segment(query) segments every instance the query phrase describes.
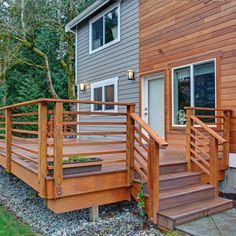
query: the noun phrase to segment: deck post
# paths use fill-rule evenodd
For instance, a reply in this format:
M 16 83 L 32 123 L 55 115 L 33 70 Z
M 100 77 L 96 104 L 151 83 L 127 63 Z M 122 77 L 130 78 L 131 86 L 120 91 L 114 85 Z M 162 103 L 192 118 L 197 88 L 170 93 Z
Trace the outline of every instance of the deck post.
M 191 171 L 191 127 L 193 124 L 193 122 L 191 120 L 191 115 L 193 115 L 193 111 L 192 110 L 187 108 L 186 111 L 186 153 L 187 169 L 189 171 Z
M 12 124 L 11 122 L 12 112 L 11 108 L 7 108 L 5 111 L 5 128 L 6 146 L 6 171 L 9 173 L 11 173 L 11 166 L 12 148 Z
M 38 138 L 38 155 L 39 159 L 38 168 L 38 172 L 39 190 L 39 196 L 43 198 L 46 196 L 46 181 L 45 179 L 47 175 L 47 125 L 48 113 L 47 102 L 40 102 L 38 106 L 38 133 L 39 131 Z
M 131 117 L 130 114 L 135 112 L 135 105 L 128 105 L 127 108 L 127 128 L 126 147 L 126 158 L 127 176 L 127 187 L 130 187 L 132 183 L 133 176 L 134 160 L 134 128 L 133 130 L 134 125 L 134 121 Z
M 54 107 L 54 156 L 54 174 L 55 198 L 61 197 L 62 193 L 62 188 L 61 188 L 63 177 L 63 103 L 61 102 L 55 102 Z
M 227 142 L 228 143 L 224 143 L 223 146 L 223 152 L 225 164 L 225 168 L 228 168 L 229 164 L 229 160 L 230 144 L 230 121 L 231 111 L 227 110 L 225 112 L 224 110 L 224 115 L 223 132 L 223 136 L 225 140 L 226 138 Z
M 149 219 L 155 224 L 157 224 L 157 213 L 159 209 L 159 145 L 151 136 L 150 138 L 148 148 L 148 179 L 149 199 Z
M 99 217 L 99 207 L 98 206 L 94 206 L 90 208 L 89 209 L 89 218 L 90 222 L 94 222 L 98 221 Z
M 218 160 L 218 141 L 215 137 L 211 136 L 210 137 L 210 184 L 214 186 L 215 188 L 215 196 L 219 195 L 218 194 Z

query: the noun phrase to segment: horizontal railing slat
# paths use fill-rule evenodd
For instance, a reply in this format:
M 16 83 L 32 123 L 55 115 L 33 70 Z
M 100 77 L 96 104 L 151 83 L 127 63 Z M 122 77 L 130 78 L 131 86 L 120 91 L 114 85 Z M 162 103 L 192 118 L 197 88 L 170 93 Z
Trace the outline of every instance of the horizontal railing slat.
M 64 132 L 63 135 L 89 135 L 87 136 L 93 135 L 97 136 L 98 135 L 124 135 L 127 133 L 124 131 L 100 131 L 94 132 L 90 131 L 86 132 L 87 131 L 83 131 L 79 132 Z
M 22 133 L 29 134 L 38 135 L 38 131 L 26 130 L 16 129 L 12 129 L 13 134 L 14 132 L 17 133 Z

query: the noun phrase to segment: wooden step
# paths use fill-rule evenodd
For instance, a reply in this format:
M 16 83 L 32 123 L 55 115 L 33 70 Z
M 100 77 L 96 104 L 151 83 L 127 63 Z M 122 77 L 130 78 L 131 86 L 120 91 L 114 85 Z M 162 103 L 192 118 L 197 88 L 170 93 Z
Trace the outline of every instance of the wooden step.
M 227 210 L 232 208 L 232 201 L 230 200 L 218 197 L 213 197 L 215 198 L 210 198 L 203 201 L 199 201 L 190 203 L 176 207 L 171 208 L 164 210 L 158 212 L 158 224 L 161 229 L 170 230 L 172 230 L 178 225 L 207 216 Z
M 170 174 L 160 175 L 160 191 L 166 190 L 169 189 L 176 189 L 178 188 L 196 184 L 199 184 L 200 182 L 201 174 L 198 172 L 190 172 L 184 171 L 186 172 L 182 172 Z M 143 183 L 141 178 L 140 178 L 137 176 L 133 178 L 133 182 L 138 183 Z M 144 183 L 144 192 L 147 197 L 148 195 L 148 188 L 146 183 Z
M 164 190 L 160 191 L 159 208 L 161 210 L 179 206 L 185 204 L 198 201 L 203 200 L 214 197 L 214 187 L 210 185 L 204 184 L 196 184 L 192 185 L 189 185 L 182 187 L 171 189 Z
M 183 161 L 179 160 L 181 161 L 169 162 L 161 162 L 160 165 L 160 175 L 173 173 L 182 172 L 186 170 L 186 161 Z
M 201 174 L 198 172 L 192 172 L 184 171 L 186 172 L 181 172 L 169 174 L 160 175 L 160 190 L 164 190 L 173 188 L 177 188 L 181 187 L 200 183 Z

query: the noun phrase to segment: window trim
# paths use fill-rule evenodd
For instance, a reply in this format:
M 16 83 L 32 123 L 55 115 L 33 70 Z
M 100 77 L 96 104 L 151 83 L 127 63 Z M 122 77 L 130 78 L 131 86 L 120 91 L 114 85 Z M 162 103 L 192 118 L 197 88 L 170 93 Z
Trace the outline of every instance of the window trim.
M 118 3 L 112 4 L 112 5 L 97 15 L 89 21 L 89 55 L 90 55 L 106 48 L 110 46 L 119 42 L 120 42 L 120 2 Z M 118 26 L 117 39 L 114 40 L 106 44 L 105 44 L 98 48 L 93 50 L 92 47 L 92 24 L 100 18 L 103 17 L 109 12 L 116 8 L 117 6 L 118 18 Z M 103 33 L 105 32 L 104 19 L 103 21 Z M 103 40 L 105 41 L 105 37 Z
M 171 120 L 172 118 L 171 123 L 173 128 L 182 127 L 186 127 L 186 124 L 182 125 L 178 124 L 174 124 L 174 70 L 190 66 L 190 100 L 191 108 L 193 103 L 194 105 L 194 93 L 193 95 L 194 89 L 194 81 L 193 66 L 198 65 L 204 63 L 210 62 L 214 62 L 215 78 L 215 107 L 217 107 L 217 63 L 216 58 L 210 58 L 212 59 L 202 60 L 204 61 L 199 61 L 192 63 L 187 64 L 171 68 L 171 84 L 172 82 L 171 90 L 172 88 L 171 94 L 172 98 L 171 103 L 172 101 L 172 107 L 171 112 L 172 110 Z M 191 85 L 192 83 L 192 87 Z
M 104 101 L 105 97 L 105 86 L 112 85 L 114 85 L 114 102 L 118 102 L 118 77 L 114 77 L 114 78 L 109 79 L 96 82 L 92 83 L 91 84 L 91 101 L 94 101 L 94 89 L 97 88 L 102 87 L 102 101 Z M 94 112 L 118 112 L 118 106 L 114 106 L 114 109 L 110 110 L 106 110 L 105 107 L 105 105 L 102 105 L 102 110 L 96 111 L 94 109 L 94 104 L 91 104 L 91 111 Z

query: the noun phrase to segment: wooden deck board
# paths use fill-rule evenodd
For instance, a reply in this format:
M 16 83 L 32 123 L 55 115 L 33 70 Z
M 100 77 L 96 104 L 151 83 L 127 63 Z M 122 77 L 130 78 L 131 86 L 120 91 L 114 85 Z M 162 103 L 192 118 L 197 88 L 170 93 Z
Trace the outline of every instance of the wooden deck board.
M 88 152 L 97 152 L 119 150 L 125 150 L 126 148 L 125 144 L 115 144 L 87 146 L 79 146 L 82 142 L 91 142 L 91 140 L 81 140 L 74 138 L 68 138 L 63 140 L 63 143 L 79 143 L 78 146 L 63 146 L 63 153 L 67 155 Z M 177 150 L 170 148 L 166 149 L 160 149 L 160 165 L 164 165 L 177 162 L 185 161 L 185 152 L 181 150 Z M 17 155 L 13 153 L 12 160 L 13 160 L 31 171 L 37 174 L 37 164 L 29 160 L 25 160 Z M 123 163 L 104 164 L 102 167 L 102 172 L 124 170 L 125 168 L 125 162 Z M 105 160 L 119 160 L 121 159 L 125 161 L 126 157 L 126 153 L 118 153 L 114 154 L 97 155 L 95 156 Z M 16 147 L 12 147 L 12 150 L 22 155 L 24 155 L 36 160 L 38 159 L 38 155 Z M 32 144 L 25 142 L 16 140 L 18 141 L 14 141 L 17 145 L 36 151 L 38 150 L 38 144 Z M 48 147 L 48 154 L 53 154 L 53 147 Z M 47 140 L 49 144 L 53 142 L 51 138 Z M 4 151 L 0 149 L 0 154 L 5 155 Z M 4 147 L 4 143 L 0 143 L 0 146 Z M 52 158 L 48 158 L 48 160 L 52 160 Z M 88 156 L 93 156 L 92 154 Z

